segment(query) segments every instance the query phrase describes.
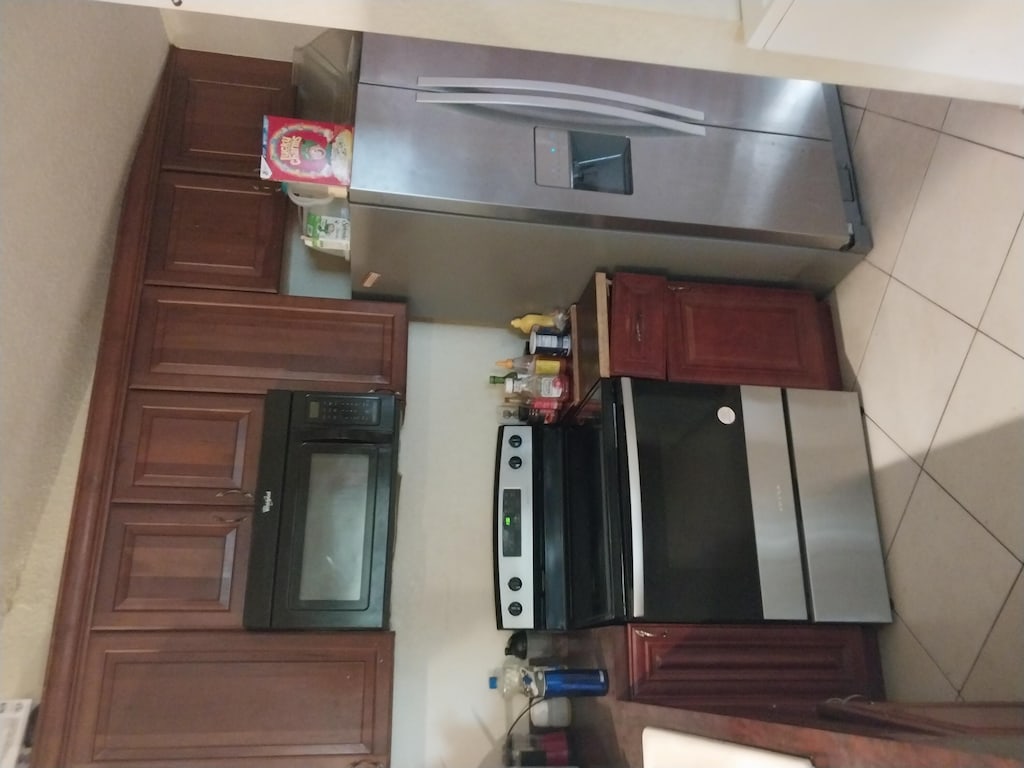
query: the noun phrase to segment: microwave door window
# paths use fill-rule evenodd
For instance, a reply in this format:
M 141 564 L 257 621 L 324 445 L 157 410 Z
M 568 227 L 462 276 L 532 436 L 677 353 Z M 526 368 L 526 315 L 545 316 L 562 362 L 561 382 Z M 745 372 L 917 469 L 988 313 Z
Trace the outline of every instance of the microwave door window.
M 309 482 L 298 589 L 299 601 L 337 601 L 366 603 L 368 590 L 369 540 L 371 479 L 371 458 L 368 453 L 314 453 L 311 458 Z
M 286 613 L 324 610 L 366 610 L 370 600 L 372 547 L 374 536 L 378 465 L 377 449 L 365 446 L 318 444 L 304 444 L 300 451 L 294 477 L 295 492 L 289 500 L 291 511 L 288 535 L 281 538 L 285 582 L 283 591 Z

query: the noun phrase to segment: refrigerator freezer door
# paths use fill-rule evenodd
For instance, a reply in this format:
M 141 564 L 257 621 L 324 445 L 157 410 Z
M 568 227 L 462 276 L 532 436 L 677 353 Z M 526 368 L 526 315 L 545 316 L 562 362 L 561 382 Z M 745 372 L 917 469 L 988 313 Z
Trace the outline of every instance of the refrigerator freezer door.
M 786 391 L 795 477 L 800 503 L 812 617 L 817 622 L 890 622 L 891 614 L 858 395 L 853 393 L 790 389 Z

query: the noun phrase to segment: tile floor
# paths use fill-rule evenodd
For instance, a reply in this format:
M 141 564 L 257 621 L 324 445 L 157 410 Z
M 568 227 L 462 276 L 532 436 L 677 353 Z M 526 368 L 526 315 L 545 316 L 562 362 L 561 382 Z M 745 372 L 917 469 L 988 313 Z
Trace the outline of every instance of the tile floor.
M 896 617 L 879 635 L 888 692 L 893 701 L 1024 700 L 1024 253 L 1024 113 L 1013 108 L 926 96 L 843 88 L 844 108 L 864 205 L 876 244 L 867 257 L 831 294 L 846 386 L 861 391 L 887 570 Z

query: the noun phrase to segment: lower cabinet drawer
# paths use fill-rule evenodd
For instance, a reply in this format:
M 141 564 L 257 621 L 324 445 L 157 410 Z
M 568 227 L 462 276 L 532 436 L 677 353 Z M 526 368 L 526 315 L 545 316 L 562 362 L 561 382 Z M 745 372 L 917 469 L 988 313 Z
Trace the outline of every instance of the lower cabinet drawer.
M 635 701 L 696 709 L 705 708 L 716 710 L 762 706 L 811 706 L 826 699 L 861 695 L 871 698 L 885 698 L 874 630 L 856 625 L 681 625 L 633 624 L 628 627 L 631 694 Z
M 392 632 L 276 633 L 226 632 L 93 632 L 89 642 L 70 744 L 68 766 L 127 766 L 149 768 L 190 765 L 337 768 L 386 764 L 389 751 L 393 652 Z

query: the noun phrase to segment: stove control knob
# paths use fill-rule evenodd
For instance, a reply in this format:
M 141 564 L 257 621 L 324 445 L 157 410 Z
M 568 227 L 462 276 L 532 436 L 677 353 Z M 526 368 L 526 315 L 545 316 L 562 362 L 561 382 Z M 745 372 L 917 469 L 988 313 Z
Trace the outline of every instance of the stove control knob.
M 522 580 L 518 577 L 512 577 L 508 583 L 509 588 L 513 591 L 519 591 L 522 587 Z
M 513 616 L 518 616 L 522 613 L 523 607 L 520 602 L 512 602 L 508 607 L 509 613 Z
M 523 465 L 523 460 L 518 456 L 512 456 L 509 460 L 509 466 L 513 469 L 518 469 Z
M 509 445 L 514 448 L 519 448 L 522 444 L 522 437 L 519 435 L 512 435 L 509 439 Z

